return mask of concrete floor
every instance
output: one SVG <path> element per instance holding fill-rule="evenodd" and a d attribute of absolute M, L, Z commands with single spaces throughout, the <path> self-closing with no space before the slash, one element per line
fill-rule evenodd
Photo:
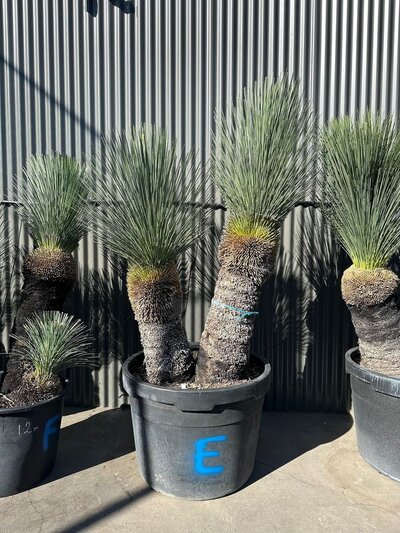
<path fill-rule="evenodd" d="M 0 533 L 38 532 L 67 533 L 84 531 L 161 533 L 224 532 L 250 533 L 265 532 L 321 532 L 350 533 L 375 531 L 388 533 L 400 531 L 400 485 L 373 470 L 357 453 L 352 417 L 340 415 L 264 413 L 256 466 L 253 477 L 241 491 L 222 499 L 205 502 L 189 502 L 167 497 L 149 490 L 138 474 L 133 446 L 129 411 L 96 409 L 82 412 L 69 412 L 64 416 L 57 464 L 53 473 L 42 485 L 30 491 L 0 500 Z"/>

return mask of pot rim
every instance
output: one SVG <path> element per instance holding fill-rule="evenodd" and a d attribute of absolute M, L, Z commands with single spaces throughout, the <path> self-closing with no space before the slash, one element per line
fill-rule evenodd
<path fill-rule="evenodd" d="M 255 378 L 239 384 L 225 387 L 219 387 L 204 389 L 186 389 L 165 387 L 148 383 L 130 371 L 130 367 L 133 361 L 139 357 L 143 356 L 143 350 L 130 356 L 123 364 L 122 371 L 124 387 L 130 396 L 133 388 L 137 396 L 169 405 L 174 405 L 179 409 L 183 411 L 208 411 L 213 409 L 217 405 L 223 405 L 231 403 L 235 403 L 264 395 L 267 391 L 269 387 L 271 379 L 271 365 L 267 362 L 263 361 L 260 357 L 255 356 L 263 366 L 263 370 L 261 374 Z M 195 351 L 198 347 L 198 343 L 191 343 L 191 348 Z"/>
<path fill-rule="evenodd" d="M 59 376 L 62 381 L 64 387 L 62 392 L 56 396 L 44 401 L 32 404 L 26 406 L 20 407 L 0 408 L 0 416 L 12 414 L 26 413 L 26 412 L 35 410 L 36 408 L 40 408 L 46 405 L 57 402 L 60 398 L 64 397 L 69 384 L 69 379 Z"/>
<path fill-rule="evenodd" d="M 352 376 L 364 382 L 369 384 L 378 392 L 384 393 L 384 394 L 396 397 L 400 397 L 400 378 L 388 376 L 382 373 L 374 371 L 362 366 L 354 361 L 355 356 L 359 353 L 359 346 L 350 349 L 346 352 L 345 356 L 346 372 Z"/>

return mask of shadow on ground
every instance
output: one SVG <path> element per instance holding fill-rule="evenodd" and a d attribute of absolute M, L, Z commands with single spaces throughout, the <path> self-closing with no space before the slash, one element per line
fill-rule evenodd
<path fill-rule="evenodd" d="M 247 485 L 251 484 L 316 447 L 335 440 L 349 431 L 353 424 L 352 416 L 344 414 L 263 412 L 255 468 Z M 59 449 L 54 470 L 42 483 L 45 484 L 125 455 L 134 451 L 134 445 L 130 409 L 120 408 L 98 412 L 90 416 L 91 409 L 87 412 L 88 418 L 81 412 L 85 418 L 62 429 L 60 435 Z M 67 414 L 79 411 L 68 409 Z"/>
<path fill-rule="evenodd" d="M 334 441 L 349 431 L 354 423 L 350 414 L 298 413 L 281 413 L 265 412 L 262 419 L 255 467 L 252 475 L 246 485 L 249 485 L 313 449 L 321 445 Z"/>
<path fill-rule="evenodd" d="M 319 446 L 337 439 L 351 429 L 353 422 L 351 415 L 312 413 L 295 413 L 263 412 L 254 472 L 245 486 L 251 485 L 267 475 Z M 69 409 L 66 414 L 78 413 L 79 421 L 62 429 L 56 466 L 52 474 L 45 480 L 43 484 L 65 477 L 130 453 L 134 450 L 130 410 L 125 408 L 101 411 L 81 411 Z M 152 490 L 146 486 L 134 491 L 126 491 L 126 496 L 113 500 L 96 511 L 66 524 L 60 533 L 76 533 L 88 528 L 94 528 L 105 519 L 120 512 L 125 508 L 134 505 L 138 500 L 151 494 Z"/>
<path fill-rule="evenodd" d="M 83 531 L 90 527 L 95 527 L 95 525 L 111 515 L 117 513 L 141 498 L 145 497 L 151 492 L 150 488 L 146 487 L 126 497 L 121 498 L 108 505 L 94 514 L 92 514 L 82 519 L 79 519 L 73 523 L 69 524 L 57 532 L 59 533 L 78 533 Z"/>
<path fill-rule="evenodd" d="M 98 412 L 91 416 L 61 429 L 57 458 L 54 470 L 41 484 L 45 484 L 125 455 L 135 450 L 134 445 L 130 409 L 120 408 Z M 79 410 L 68 409 L 65 414 L 70 414 Z"/>

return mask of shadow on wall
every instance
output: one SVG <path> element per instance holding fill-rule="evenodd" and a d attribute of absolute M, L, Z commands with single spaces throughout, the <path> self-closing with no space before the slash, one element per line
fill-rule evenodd
<path fill-rule="evenodd" d="M 271 363 L 272 371 L 271 386 L 266 398 L 266 405 L 268 409 L 279 410 L 292 410 L 299 407 L 299 392 L 298 381 L 301 374 L 301 367 L 302 351 L 309 341 L 309 333 L 306 328 L 305 323 L 307 300 L 304 287 L 299 283 L 297 277 L 291 273 L 291 262 L 288 254 L 284 254 L 279 260 L 275 276 L 268 280 L 263 289 L 260 307 L 260 315 L 256 321 L 252 347 L 253 352 L 264 357 Z"/>
<path fill-rule="evenodd" d="M 102 379 L 101 387 L 103 396 L 101 403 L 105 406 L 117 406 L 116 402 L 119 397 L 119 403 L 125 403 L 127 399 L 122 390 L 120 371 L 121 364 L 126 358 L 140 349 L 139 333 L 128 298 L 125 281 L 126 266 L 119 262 L 114 262 L 109 270 L 89 271 L 88 275 L 81 272 L 80 280 L 71 294 L 66 305 L 68 311 L 79 317 L 90 327 L 94 340 L 94 348 L 99 357 L 100 366 L 108 366 L 103 375 L 101 368 L 97 373 L 84 368 L 71 369 L 66 376 L 70 379 L 70 386 L 66 396 L 66 405 L 85 406 L 95 406 L 100 404 L 99 391 L 99 379 Z"/>
<path fill-rule="evenodd" d="M 348 378 L 345 372 L 344 355 L 346 350 L 357 343 L 348 311 L 341 297 L 340 283 L 342 272 L 350 265 L 347 256 L 332 239 L 324 226 L 320 214 L 314 210 L 308 209 L 298 214 L 301 218 L 298 234 L 292 238 L 298 244 L 291 255 L 283 254 L 278 261 L 277 276 L 266 284 L 262 299 L 261 316 L 258 322 L 254 339 L 254 350 L 270 360 L 273 371 L 272 386 L 266 400 L 267 409 L 280 410 L 311 410 L 329 412 L 347 412 L 349 408 L 350 394 Z"/>
<path fill-rule="evenodd" d="M 399 277 L 400 275 L 400 252 L 399 254 L 395 254 L 395 255 L 392 259 L 389 266 Z"/>
<path fill-rule="evenodd" d="M 10 219 L 14 219 L 15 225 L 14 231 L 20 236 L 22 228 L 19 221 L 15 222 L 15 210 L 3 205 L 3 210 L 0 214 L 0 232 L 4 238 L 0 252 L 0 329 L 2 340 L 0 340 L 0 371 L 5 370 L 7 362 L 8 354 L 6 347 L 8 347 L 10 338 L 8 333 L 12 331 L 15 316 L 19 303 L 20 294 L 21 270 L 21 266 L 23 259 L 28 250 L 23 246 L 17 246 L 13 244 L 12 232 L 10 228 Z"/>
<path fill-rule="evenodd" d="M 304 374 L 308 389 L 305 399 L 305 409 L 309 410 L 311 405 L 318 406 L 323 411 L 349 411 L 351 400 L 349 378 L 345 371 L 345 352 L 350 348 L 356 345 L 358 341 L 351 321 L 351 317 L 342 297 L 341 290 L 341 280 L 343 272 L 351 265 L 351 260 L 336 241 L 332 239 L 318 212 L 310 212 L 311 223 L 320 233 L 316 236 L 305 233 L 305 253 L 302 267 L 313 290 L 315 297 L 308 305 L 306 320 L 307 327 L 313 334 L 307 350 Z"/>
<path fill-rule="evenodd" d="M 125 14 L 135 14 L 135 6 L 133 0 L 109 0 L 111 4 L 118 8 Z M 87 12 L 94 17 L 96 17 L 98 13 L 99 7 L 99 0 L 87 0 Z"/>

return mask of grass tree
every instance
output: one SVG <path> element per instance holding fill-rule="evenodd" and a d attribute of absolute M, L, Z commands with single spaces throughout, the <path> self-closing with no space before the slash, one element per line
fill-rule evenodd
<path fill-rule="evenodd" d="M 79 366 L 93 366 L 97 360 L 95 355 L 91 351 L 92 341 L 89 333 L 83 322 L 68 314 L 56 311 L 46 311 L 37 314 L 27 320 L 24 326 L 25 334 L 21 341 L 19 351 L 21 358 L 28 362 L 38 383 L 44 383 L 53 377 L 58 375 L 66 369 Z"/>
<path fill-rule="evenodd" d="M 17 339 L 16 348 L 11 357 L 17 356 L 27 369 L 19 383 L 18 387 L 7 397 L 8 402 L 20 405 L 24 403 L 34 403 L 43 399 L 46 394 L 52 395 L 57 394 L 61 391 L 59 376 L 61 372 L 69 368 L 80 366 L 97 367 L 97 358 L 92 349 L 92 339 L 86 327 L 82 322 L 67 314 L 56 311 L 42 311 L 27 319 L 23 326 L 24 332 L 23 336 Z"/>
<path fill-rule="evenodd" d="M 400 376 L 400 279 L 388 266 L 390 259 L 400 247 L 400 133 L 390 118 L 383 118 L 368 113 L 356 120 L 345 117 L 333 121 L 326 127 L 322 139 L 323 178 L 321 184 L 324 213 L 345 250 L 354 264 L 344 272 L 342 279 L 342 295 L 351 313 L 353 323 L 358 337 L 362 365 L 389 375 Z"/>
<path fill-rule="evenodd" d="M 27 160 L 20 183 L 18 214 L 34 243 L 34 249 L 25 256 L 22 271 L 24 279 L 19 306 L 16 313 L 12 339 L 23 337 L 25 321 L 39 311 L 57 310 L 61 311 L 67 295 L 75 283 L 77 276 L 77 264 L 72 254 L 76 249 L 80 240 L 86 233 L 88 228 L 87 205 L 89 186 L 85 169 L 79 162 L 70 157 L 54 153 L 49 155 L 34 155 Z M 3 392 L 16 385 L 15 380 L 20 378 L 20 372 L 13 371 L 13 366 L 18 366 L 17 358 L 13 357 L 9 362 L 7 375 L 3 384 Z"/>
<path fill-rule="evenodd" d="M 303 196 L 307 188 L 312 130 L 312 118 L 309 106 L 303 102 L 297 83 L 284 77 L 274 83 L 267 79 L 253 88 L 244 91 L 229 114 L 217 117 L 216 149 L 213 159 L 213 175 L 228 211 L 228 215 L 219 249 L 220 268 L 214 295 L 201 339 L 197 365 L 197 379 L 199 383 L 232 381 L 240 378 L 249 360 L 250 343 L 262 287 L 267 278 L 274 272 L 276 255 L 280 237 L 280 226 L 287 214 Z"/>
<path fill-rule="evenodd" d="M 126 260 L 128 265 L 127 280 L 128 295 L 140 330 L 141 341 L 144 351 L 146 375 L 149 382 L 157 384 L 184 381 L 193 374 L 193 359 L 182 321 L 182 294 L 176 262 L 180 255 L 193 245 L 202 225 L 202 210 L 193 206 L 198 198 L 200 189 L 197 169 L 193 162 L 193 154 L 178 156 L 176 143 L 169 141 L 165 132 L 152 127 L 143 126 L 137 129 L 116 133 L 103 141 L 102 152 L 94 166 L 97 179 L 96 194 L 102 204 L 98 211 L 100 223 L 98 234 L 109 250 Z"/>

